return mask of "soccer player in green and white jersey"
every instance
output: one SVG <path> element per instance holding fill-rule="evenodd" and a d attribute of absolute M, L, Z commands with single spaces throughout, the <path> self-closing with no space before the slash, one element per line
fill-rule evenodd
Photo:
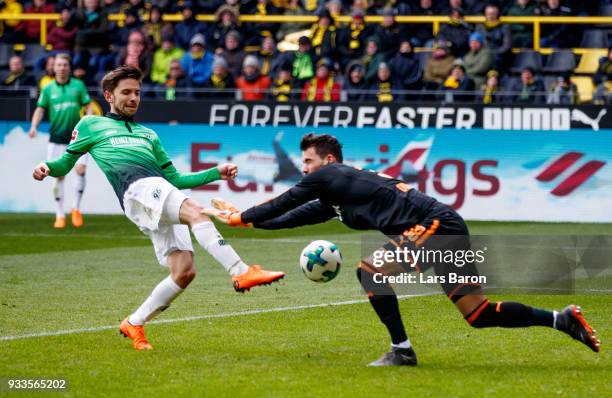
<path fill-rule="evenodd" d="M 65 154 L 61 158 L 41 163 L 33 170 L 33 177 L 39 181 L 48 176 L 62 176 L 68 173 L 80 156 L 89 152 L 115 190 L 126 216 L 151 238 L 159 263 L 169 267 L 170 275 L 158 284 L 141 306 L 120 324 L 121 333 L 132 339 L 135 349 L 147 350 L 152 348 L 144 336 L 144 324 L 166 309 L 194 278 L 193 249 L 188 224 L 200 245 L 232 275 L 234 287 L 237 291 L 244 291 L 256 286 L 273 282 L 285 277 L 283 272 L 264 271 L 259 265 L 248 267 L 218 232 L 199 204 L 179 190 L 198 186 L 220 179 L 233 179 L 237 174 L 237 166 L 227 163 L 208 170 L 185 174 L 179 173 L 173 165 L 155 132 L 133 121 L 139 105 L 142 73 L 138 68 L 123 65 L 107 74 L 102 81 L 102 88 L 105 100 L 110 104 L 110 112 L 103 116 L 86 116 L 77 124 Z"/>
<path fill-rule="evenodd" d="M 74 128 L 80 119 L 81 107 L 87 105 L 87 114 L 91 115 L 93 111 L 90 98 L 83 82 L 70 76 L 70 57 L 66 54 L 58 54 L 55 59 L 53 69 L 55 76 L 55 80 L 42 89 L 33 115 L 29 136 L 33 139 L 37 134 L 37 129 L 44 116 L 46 110 L 48 111 L 51 125 L 49 142 L 47 152 L 47 160 L 55 159 L 64 153 L 69 142 Z M 88 155 L 84 155 L 77 160 L 76 167 L 77 180 L 76 189 L 76 194 L 71 211 L 71 222 L 76 227 L 81 227 L 83 223 L 80 206 L 85 186 L 85 174 Z M 56 178 L 53 190 L 56 206 L 56 218 L 54 228 L 64 228 L 65 226 L 63 176 Z"/>

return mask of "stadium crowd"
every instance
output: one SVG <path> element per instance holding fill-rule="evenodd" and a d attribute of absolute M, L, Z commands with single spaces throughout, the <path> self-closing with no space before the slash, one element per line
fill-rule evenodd
<path fill-rule="evenodd" d="M 577 86 L 570 80 L 575 65 L 545 68 L 540 63 L 518 62 L 521 54 L 513 54 L 512 48 L 531 48 L 533 44 L 532 24 L 501 24 L 499 16 L 565 16 L 610 15 L 612 2 L 588 0 L 500 0 L 491 2 L 471 0 L 257 0 L 159 1 L 74 0 L 20 2 L 15 0 L 0 0 L 0 14 L 41 13 L 60 13 L 61 19 L 48 23 L 47 47 L 40 47 L 40 21 L 0 20 L 0 45 L 11 52 L 1 51 L 0 58 L 6 59 L 6 70 L 0 71 L 0 95 L 10 95 L 10 88 L 40 87 L 52 80 L 52 57 L 59 52 L 71 54 L 74 74 L 89 86 L 96 86 L 107 71 L 121 64 L 138 66 L 146 76 L 143 91 L 145 95 L 170 100 L 182 98 L 236 98 L 244 100 L 361 101 L 432 100 L 449 102 L 571 104 L 579 102 Z M 582 25 L 542 24 L 540 44 L 543 48 L 608 47 L 607 56 L 601 58 L 596 73 L 592 75 L 594 103 L 609 103 L 612 60 L 608 28 L 593 29 Z M 294 23 L 240 22 L 240 15 L 318 15 L 315 24 Z M 400 24 L 394 19 L 398 15 L 448 15 L 451 19 L 434 36 L 431 24 Z M 162 14 L 182 13 L 183 20 L 175 23 L 162 21 Z M 485 15 L 485 23 L 469 24 L 464 20 L 464 15 Z M 195 14 L 215 14 L 214 22 L 196 21 Z M 382 23 L 365 23 L 365 15 L 382 15 Z M 122 14 L 126 17 L 120 22 L 108 21 L 109 14 Z M 337 21 L 338 15 L 351 15 L 351 21 L 343 24 Z M 594 37 L 600 39 L 599 45 L 590 45 Z"/>

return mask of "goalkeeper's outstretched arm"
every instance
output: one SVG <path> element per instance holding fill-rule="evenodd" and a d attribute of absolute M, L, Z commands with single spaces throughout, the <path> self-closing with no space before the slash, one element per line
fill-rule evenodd
<path fill-rule="evenodd" d="M 311 225 L 325 222 L 337 216 L 334 210 L 331 206 L 324 204 L 319 200 L 315 200 L 304 204 L 280 216 L 274 218 L 253 223 L 253 227 L 272 230 L 276 229 L 293 228 L 305 225 Z"/>

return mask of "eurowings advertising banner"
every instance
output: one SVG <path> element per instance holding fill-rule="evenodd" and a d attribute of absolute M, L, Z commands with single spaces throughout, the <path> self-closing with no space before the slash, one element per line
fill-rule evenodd
<path fill-rule="evenodd" d="M 606 108 L 531 108 L 546 110 L 545 114 L 522 108 L 432 108 L 427 124 L 422 122 L 423 112 L 414 107 L 413 125 L 391 123 L 383 126 L 364 122 L 361 107 L 344 107 L 362 115 L 341 126 L 334 126 L 333 120 L 315 125 L 276 123 L 271 119 L 264 123 L 246 123 L 255 111 L 258 115 L 269 114 L 257 105 L 241 105 L 251 116 L 230 115 L 233 104 L 224 104 L 215 111 L 211 104 L 201 113 L 206 116 L 206 123 L 190 124 L 142 123 L 156 131 L 177 168 L 185 172 L 201 170 L 222 162 L 233 162 L 239 166 L 239 178 L 234 182 L 218 182 L 191 191 L 192 197 L 204 204 L 216 196 L 221 196 L 244 208 L 281 194 L 301 178 L 299 141 L 303 135 L 310 132 L 334 134 L 342 143 L 346 163 L 401 178 L 424 192 L 453 207 L 469 220 L 508 220 L 612 222 L 612 133 Z M 28 122 L 0 121 L 0 175 L 3 185 L 0 195 L 0 211 L 19 212 L 53 212 L 54 205 L 51 193 L 52 181 L 36 182 L 31 177 L 32 167 L 46 156 L 47 124 L 40 127 L 42 133 L 34 139 L 27 138 Z M 87 213 L 121 213 L 120 205 L 104 176 L 90 158 L 83 209 Z M 65 207 L 70 208 L 72 192 L 72 176 L 68 176 Z M 384 111 L 380 106 L 370 105 L 365 110 L 379 118 Z M 470 127 L 456 125 L 456 120 L 471 120 L 476 115 Z M 266 104 L 271 116 L 279 113 L 273 104 Z M 445 115 L 439 124 L 435 121 L 441 111 Z"/>

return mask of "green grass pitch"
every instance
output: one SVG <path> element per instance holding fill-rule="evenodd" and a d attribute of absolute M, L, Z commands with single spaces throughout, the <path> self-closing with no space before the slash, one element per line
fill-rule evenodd
<path fill-rule="evenodd" d="M 336 223 L 287 231 L 268 232 L 225 228 L 220 230 L 246 261 L 288 272 L 285 281 L 244 294 L 234 293 L 228 275 L 196 246 L 197 279 L 155 322 L 147 326 L 147 336 L 156 349 L 150 352 L 135 352 L 127 339 L 118 336 L 119 321 L 135 309 L 168 272 L 156 263 L 151 243 L 122 216 L 86 216 L 83 229 L 52 230 L 52 216 L 0 214 L 0 378 L 59 378 L 68 380 L 69 391 L 48 394 L 63 396 L 158 396 L 373 397 L 581 396 L 597 397 L 612 396 L 612 358 L 608 344 L 612 339 L 611 295 L 607 294 L 496 296 L 492 299 L 511 299 L 542 307 L 559 309 L 570 303 L 581 304 L 588 320 L 597 330 L 604 345 L 598 355 L 561 333 L 545 328 L 476 330 L 469 327 L 446 297 L 440 295 L 406 298 L 400 302 L 404 322 L 419 358 L 417 368 L 369 368 L 364 366 L 388 349 L 388 336 L 360 291 L 353 269 L 360 255 L 360 235 Z M 337 243 L 344 255 L 344 267 L 334 282 L 316 285 L 302 276 L 297 264 L 299 251 L 313 239 L 327 239 Z M 469 223 L 472 233 L 577 233 L 612 234 L 611 224 Z M 22 392 L 14 396 L 33 396 L 38 393 Z"/>

